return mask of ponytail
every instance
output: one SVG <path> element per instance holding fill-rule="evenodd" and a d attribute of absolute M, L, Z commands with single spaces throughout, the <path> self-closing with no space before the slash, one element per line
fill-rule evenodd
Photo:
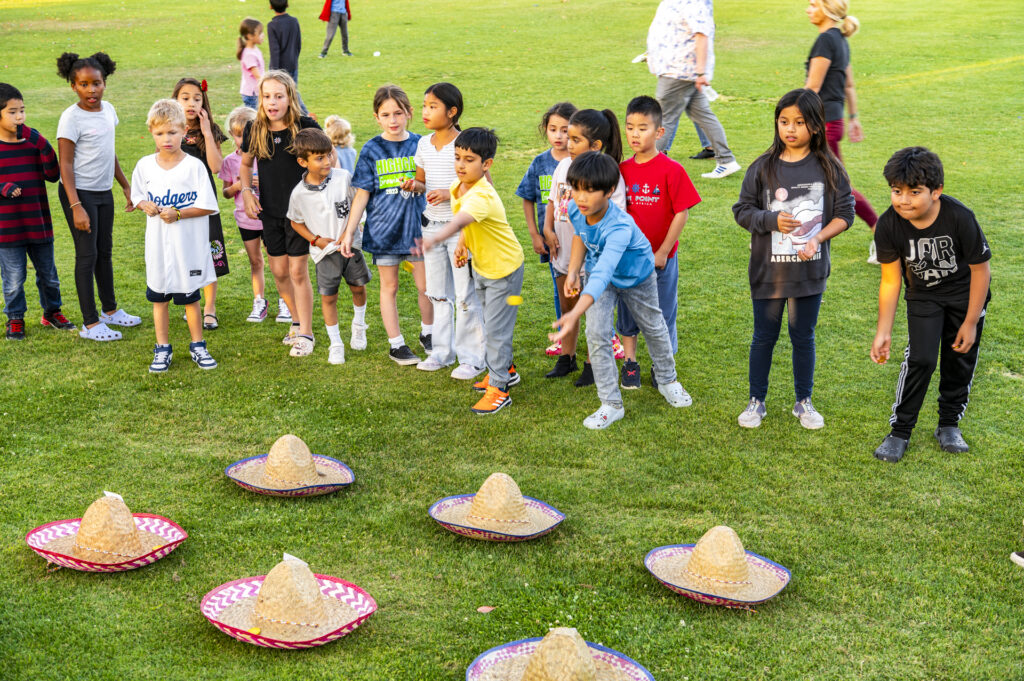
<path fill-rule="evenodd" d="M 849 4 L 848 0 L 818 0 L 823 13 L 828 18 L 835 22 L 841 22 L 840 31 L 844 37 L 848 38 L 855 34 L 858 30 L 860 25 L 858 20 L 854 17 L 848 15 Z"/>
<path fill-rule="evenodd" d="M 843 20 L 840 29 L 843 36 L 848 38 L 855 34 L 860 29 L 860 23 L 854 16 L 846 16 Z"/>
<path fill-rule="evenodd" d="M 607 120 L 610 128 L 610 133 L 608 141 L 604 145 L 605 153 L 609 155 L 617 164 L 622 162 L 622 144 L 620 128 L 618 120 L 614 112 L 610 109 L 605 109 L 602 112 Z"/>
<path fill-rule="evenodd" d="M 622 146 L 618 120 L 613 111 L 609 109 L 601 111 L 593 109 L 581 109 L 572 115 L 569 124 L 580 128 L 585 138 L 592 143 L 601 142 L 601 152 L 609 155 L 617 163 L 621 162 L 622 154 Z"/>
<path fill-rule="evenodd" d="M 247 45 L 248 37 L 262 30 L 263 25 L 259 20 L 249 17 L 242 20 L 239 30 L 240 36 L 237 44 L 236 59 L 241 60 L 243 51 Z"/>

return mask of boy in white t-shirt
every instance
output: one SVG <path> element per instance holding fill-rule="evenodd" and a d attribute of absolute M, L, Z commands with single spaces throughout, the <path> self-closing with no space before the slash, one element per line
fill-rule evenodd
<path fill-rule="evenodd" d="M 176 100 L 164 99 L 156 102 L 149 111 L 147 123 L 158 152 L 140 159 L 132 173 L 131 196 L 135 206 L 147 214 L 145 249 L 147 300 L 153 303 L 156 340 L 150 373 L 161 373 L 168 370 L 172 357 L 172 347 L 169 341 L 169 301 L 185 307 L 191 337 L 190 356 L 201 369 L 216 369 L 217 363 L 210 355 L 204 340 L 199 300 L 203 287 L 216 281 L 208 234 L 208 216 L 218 212 L 217 200 L 203 163 L 182 151 L 181 144 L 186 128 L 184 109 Z"/>
<path fill-rule="evenodd" d="M 353 239 L 351 257 L 345 257 L 338 250 L 337 242 L 344 231 L 356 191 L 351 182 L 351 175 L 346 169 L 334 168 L 335 154 L 330 138 L 320 128 L 306 128 L 297 133 L 291 147 L 297 161 L 307 172 L 291 192 L 287 216 L 295 233 L 310 242 L 310 255 L 316 266 L 317 285 L 321 298 L 323 316 L 330 343 L 328 361 L 332 364 L 341 364 L 345 362 L 344 345 L 339 332 L 337 301 L 340 284 L 343 278 L 352 293 L 354 315 L 351 327 L 351 348 L 358 350 L 366 349 L 366 285 L 372 278 L 361 250 L 361 230 L 357 230 Z"/>

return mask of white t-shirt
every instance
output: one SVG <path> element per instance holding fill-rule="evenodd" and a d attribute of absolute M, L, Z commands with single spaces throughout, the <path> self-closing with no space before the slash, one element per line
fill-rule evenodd
<path fill-rule="evenodd" d="M 454 139 L 438 151 L 432 141 L 434 134 L 422 136 L 419 140 L 414 159 L 415 165 L 424 169 L 425 177 L 425 186 L 427 192 L 437 189 L 447 190 L 457 178 L 454 167 L 455 162 L 454 145 Z M 428 220 L 436 222 L 447 222 L 453 219 L 450 200 L 433 205 L 428 202 L 425 209 L 424 214 Z"/>
<path fill-rule="evenodd" d="M 569 156 L 559 162 L 552 174 L 551 185 L 548 198 L 549 204 L 548 210 L 552 210 L 554 230 L 559 242 L 559 252 L 558 257 L 551 260 L 554 269 L 561 274 L 567 273 L 570 259 L 571 247 L 574 231 L 568 216 L 568 208 L 571 201 L 571 187 L 567 181 L 567 174 L 572 161 Z M 620 173 L 617 186 L 612 195 L 611 200 L 625 211 L 626 207 L 626 198 L 625 185 Z"/>
<path fill-rule="evenodd" d="M 340 237 L 348 221 L 355 190 L 351 183 L 351 176 L 347 170 L 333 167 L 324 183 L 318 187 L 307 184 L 305 175 L 292 191 L 287 214 L 289 220 L 305 225 L 312 234 L 334 240 Z M 329 246 L 324 249 L 311 245 L 309 249 L 312 260 L 317 263 L 327 254 L 334 251 L 337 247 Z M 362 237 L 361 228 L 356 230 L 352 245 L 353 250 L 361 249 Z"/>
<path fill-rule="evenodd" d="M 209 236 L 209 216 L 184 219 L 168 224 L 158 216 L 147 217 L 145 240 L 146 286 L 158 293 L 190 293 L 216 281 Z M 180 210 L 190 207 L 218 211 L 218 203 L 203 163 L 188 154 L 172 169 L 161 168 L 154 153 L 139 160 L 132 174 L 131 195 L 133 203 L 152 201 L 161 208 L 169 206 Z"/>
<path fill-rule="evenodd" d="M 56 137 L 67 139 L 76 144 L 73 167 L 76 189 L 95 191 L 106 191 L 112 189 L 115 160 L 115 128 L 119 121 L 113 106 L 108 101 L 101 101 L 101 110 L 97 112 L 87 112 L 75 104 L 64 110 L 59 120 Z"/>

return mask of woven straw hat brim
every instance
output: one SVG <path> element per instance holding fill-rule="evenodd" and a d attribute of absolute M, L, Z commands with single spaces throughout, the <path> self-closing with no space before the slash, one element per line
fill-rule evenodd
<path fill-rule="evenodd" d="M 258 493 L 277 496 L 310 496 L 329 493 L 346 487 L 354 482 L 354 474 L 348 466 L 339 460 L 327 456 L 314 454 L 313 459 L 320 477 L 316 484 L 278 487 L 268 487 L 263 479 L 268 453 L 236 461 L 225 469 L 225 474 L 242 487 Z"/>
<path fill-rule="evenodd" d="M 535 538 L 548 533 L 563 521 L 566 516 L 557 509 L 535 498 L 523 496 L 528 518 L 527 523 L 509 523 L 507 531 L 476 527 L 468 516 L 475 494 L 466 494 L 446 497 L 434 503 L 428 511 L 429 515 L 447 529 L 456 533 L 475 538 L 487 540 L 522 540 Z"/>
<path fill-rule="evenodd" d="M 319 584 L 328 616 L 327 620 L 314 626 L 295 626 L 296 635 L 280 638 L 270 638 L 253 632 L 260 626 L 254 619 L 253 614 L 260 587 L 267 575 L 263 575 L 235 580 L 218 586 L 203 597 L 200 608 L 204 616 L 219 629 L 237 639 L 260 646 L 287 649 L 296 649 L 318 646 L 337 639 L 354 630 L 376 611 L 377 603 L 366 591 L 352 583 L 329 575 L 313 574 Z"/>
<path fill-rule="evenodd" d="M 683 544 L 658 547 L 650 551 L 645 558 L 645 566 L 656 578 L 672 590 L 684 592 L 706 602 L 723 601 L 723 604 L 751 605 L 763 602 L 776 596 L 790 582 L 791 574 L 788 569 L 760 555 L 745 550 L 746 559 L 749 567 L 750 583 L 738 589 L 724 589 L 713 581 L 689 575 L 683 572 L 691 557 L 695 544 Z"/>
<path fill-rule="evenodd" d="M 542 639 L 538 637 L 511 642 L 491 649 L 478 656 L 467 669 L 465 681 L 520 681 L 532 654 Z M 648 670 L 634 660 L 619 652 L 591 642 L 586 642 L 595 660 L 598 681 L 654 681 L 654 678 Z"/>
<path fill-rule="evenodd" d="M 144 551 L 136 555 L 128 556 L 97 553 L 96 558 L 92 560 L 84 559 L 74 555 L 73 546 L 82 518 L 54 521 L 35 528 L 27 533 L 25 538 L 30 547 L 49 562 L 73 569 L 89 572 L 111 572 L 129 570 L 149 564 L 167 555 L 187 538 L 185 530 L 171 520 L 155 514 L 132 513 Z"/>

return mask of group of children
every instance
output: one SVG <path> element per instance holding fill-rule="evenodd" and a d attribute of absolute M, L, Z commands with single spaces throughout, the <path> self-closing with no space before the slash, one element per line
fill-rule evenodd
<path fill-rule="evenodd" d="M 86 58 L 65 53 L 57 66 L 80 100 L 65 111 L 58 127 L 59 162 L 39 131 L 24 127 L 24 100 L 12 86 L 0 83 L 0 201 L 0 250 L 9 338 L 23 337 L 25 258 L 34 261 L 46 325 L 75 328 L 62 314 L 44 181 L 61 180 L 58 194 L 73 236 L 84 338 L 103 342 L 121 337 L 111 326 L 137 326 L 141 320 L 116 306 L 111 265 L 114 179 L 123 188 L 128 210 L 146 212 L 146 299 L 154 304 L 155 347 L 150 372 L 164 372 L 171 364 L 168 302 L 184 305 L 191 338 L 190 356 L 201 369 L 215 368 L 202 332 L 217 328 L 216 281 L 228 268 L 213 176 L 223 179 L 222 195 L 235 201 L 235 219 L 250 261 L 254 301 L 248 322 L 265 318 L 262 240 L 279 295 L 278 320 L 291 323 L 283 342 L 295 358 L 313 354 L 313 295 L 307 259 L 314 261 L 332 365 L 346 360 L 336 302 L 343 279 L 352 296 L 351 349 L 367 348 L 366 285 L 374 277 L 362 253 L 370 253 L 379 281 L 380 311 L 392 361 L 431 372 L 454 365 L 451 378 L 470 381 L 483 394 L 471 411 L 490 415 L 511 404 L 510 387 L 522 381 L 512 359 L 513 335 L 524 276 L 525 256 L 488 174 L 499 144 L 492 129 L 460 127 L 463 96 L 452 83 L 435 83 L 423 93 L 424 137 L 408 131 L 413 106 L 403 89 L 385 85 L 374 94 L 373 113 L 382 133 L 365 143 L 354 165 L 351 126 L 334 116 L 326 121 L 330 136 L 304 111 L 292 77 L 280 69 L 263 72 L 255 82 L 256 108 L 238 107 L 226 119 L 236 150 L 223 158 L 220 149 L 227 136 L 213 120 L 205 81 L 183 78 L 146 118 L 157 152 L 138 161 L 129 184 L 120 168 L 113 144 L 117 115 L 101 95 L 115 64 L 102 52 Z M 540 123 L 551 147 L 534 159 L 518 188 L 534 250 L 552 273 L 556 322 L 550 336 L 557 359 L 548 379 L 578 372 L 576 349 L 581 317 L 586 316 L 588 352 L 577 385 L 596 384 L 601 407 L 583 421 L 586 428 L 603 429 L 625 415 L 620 390 L 641 387 L 636 335 L 643 331 L 652 363 L 650 381 L 674 408 L 692 404 L 675 373 L 679 235 L 700 197 L 682 166 L 656 150 L 663 131 L 659 101 L 641 95 L 627 105 L 624 131 L 633 156 L 623 161 L 621 130 L 615 112 L 555 104 Z M 875 237 L 882 274 L 877 332 L 870 357 L 886 362 L 899 290 L 905 281 L 910 336 L 891 418 L 892 429 L 874 456 L 898 462 L 905 450 L 932 373 L 940 360 L 939 426 L 934 434 L 945 451 L 967 451 L 958 423 L 966 407 L 989 295 L 989 247 L 971 211 L 944 193 L 941 161 L 924 148 L 898 151 L 884 168 L 893 203 L 879 221 Z M 754 323 L 749 359 L 749 402 L 737 420 L 742 427 L 757 428 L 765 417 L 770 362 L 787 306 L 796 397 L 792 413 L 806 429 L 822 428 L 825 420 L 812 403 L 816 323 L 830 268 L 830 240 L 852 225 L 853 197 L 843 165 L 828 148 L 821 99 L 810 89 L 789 91 L 775 106 L 773 145 L 748 168 L 733 213 L 751 235 L 749 273 Z M 410 268 L 418 293 L 422 358 L 406 343 L 398 317 L 399 266 Z M 260 42 L 257 28 L 243 26 L 239 55 Z M 617 370 L 613 342 L 618 331 L 625 362 Z M 93 277 L 99 287 L 101 310 L 93 299 Z"/>

